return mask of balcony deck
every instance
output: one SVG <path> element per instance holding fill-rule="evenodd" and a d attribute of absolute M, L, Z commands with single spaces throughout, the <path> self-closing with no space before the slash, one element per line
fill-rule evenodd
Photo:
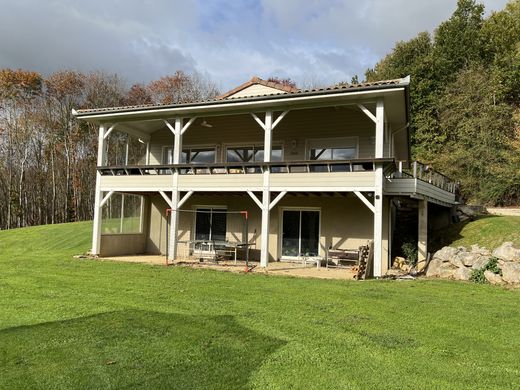
<path fill-rule="evenodd" d="M 382 164 L 385 172 L 384 195 L 403 195 L 427 199 L 446 206 L 455 204 L 457 185 L 448 178 L 420 164 L 414 163 L 412 172 L 407 173 L 401 168 L 397 169 L 393 159 L 357 159 L 352 160 L 316 161 L 299 161 L 256 163 L 173 164 L 165 165 L 135 165 L 98 167 L 101 177 L 101 191 L 141 192 L 156 191 L 171 191 L 174 173 L 178 173 L 178 186 L 180 191 L 226 192 L 249 191 L 261 191 L 263 187 L 263 172 L 270 172 L 270 191 L 329 192 L 374 191 L 376 164 Z"/>
<path fill-rule="evenodd" d="M 393 159 L 357 159 L 355 160 L 271 162 L 267 163 L 233 163 L 157 165 L 116 166 L 98 167 L 101 177 L 101 191 L 166 191 L 171 190 L 173 173 L 178 173 L 178 185 L 180 191 L 258 191 L 263 189 L 263 172 L 270 171 L 270 188 L 274 191 L 373 191 L 375 177 L 374 173 L 376 164 L 393 165 Z"/>

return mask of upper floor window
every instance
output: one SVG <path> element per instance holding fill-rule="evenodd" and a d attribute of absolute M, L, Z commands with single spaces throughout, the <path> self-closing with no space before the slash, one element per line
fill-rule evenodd
<path fill-rule="evenodd" d="M 230 146 L 226 148 L 226 162 L 264 162 L 264 153 L 263 146 L 253 146 Z M 277 145 L 272 147 L 271 157 L 271 161 L 275 162 L 282 161 L 283 156 L 282 149 L 282 145 Z"/>
<path fill-rule="evenodd" d="M 358 158 L 358 141 L 357 137 L 343 137 L 340 138 L 316 139 L 308 140 L 307 144 L 308 156 L 309 160 L 316 161 L 350 160 Z M 350 166 L 344 165 L 332 165 L 330 170 L 337 171 L 341 171 L 350 170 Z M 328 167 L 325 165 L 313 165 L 310 170 L 318 172 L 328 171 Z"/>
<path fill-rule="evenodd" d="M 207 147 L 209 148 L 185 148 L 182 150 L 180 163 L 185 164 L 210 164 L 216 162 L 216 148 Z M 172 146 L 165 149 L 165 156 L 164 160 L 166 164 L 173 164 L 173 150 Z"/>

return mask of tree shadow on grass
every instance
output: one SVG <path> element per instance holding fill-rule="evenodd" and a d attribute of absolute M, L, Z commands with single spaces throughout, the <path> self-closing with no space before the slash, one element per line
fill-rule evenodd
<path fill-rule="evenodd" d="M 199 316 L 133 310 L 104 313 L 82 318 L 0 330 L 0 388 L 112 388 L 227 389 L 247 387 L 250 376 L 268 356 L 284 345 L 284 341 L 263 335 L 239 325 L 232 316 Z"/>

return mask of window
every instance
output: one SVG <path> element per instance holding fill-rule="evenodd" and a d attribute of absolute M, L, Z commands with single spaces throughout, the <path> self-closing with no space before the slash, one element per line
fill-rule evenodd
<path fill-rule="evenodd" d="M 226 162 L 264 162 L 264 155 L 263 146 L 235 146 L 226 148 Z M 272 147 L 271 157 L 271 161 L 277 162 L 278 161 L 282 161 L 282 145 Z"/>
<path fill-rule="evenodd" d="M 114 193 L 102 208 L 102 234 L 137 234 L 142 232 L 142 209 L 143 197 L 139 195 Z"/>
<path fill-rule="evenodd" d="M 342 138 L 318 139 L 308 141 L 308 150 L 309 160 L 314 161 L 328 161 L 349 160 L 356 159 L 358 155 L 357 137 L 344 137 Z M 349 171 L 351 166 L 343 164 L 344 165 L 331 165 L 331 171 Z M 318 172 L 326 172 L 328 169 L 326 165 L 315 165 L 311 167 L 311 171 Z"/>
<path fill-rule="evenodd" d="M 227 218 L 226 209 L 218 208 L 197 208 L 195 219 L 195 240 L 224 241 L 226 240 L 226 234 Z"/>
<path fill-rule="evenodd" d="M 216 152 L 215 148 L 207 148 L 186 148 L 182 150 L 181 157 L 181 163 L 196 164 L 208 164 L 216 162 Z M 166 164 L 173 164 L 173 147 L 169 147 L 165 149 L 164 162 Z"/>

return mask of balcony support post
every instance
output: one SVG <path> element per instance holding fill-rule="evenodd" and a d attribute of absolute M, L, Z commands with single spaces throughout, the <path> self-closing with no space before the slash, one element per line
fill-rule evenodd
<path fill-rule="evenodd" d="M 383 165 L 380 163 L 375 163 L 375 170 L 374 197 L 374 256 L 373 273 L 375 278 L 382 277 L 382 266 L 383 262 L 389 259 L 383 259 L 383 208 Z M 384 138 L 384 104 L 382 100 L 378 100 L 376 104 L 375 128 L 375 159 L 383 158 Z"/>
<path fill-rule="evenodd" d="M 96 179 L 95 200 L 94 211 L 93 234 L 91 254 L 97 256 L 100 254 L 101 229 L 102 217 L 102 191 L 100 190 L 101 180 L 101 173 L 96 170 Z M 104 165 L 106 160 L 105 135 L 106 130 L 104 124 L 99 126 L 98 143 L 98 148 L 97 165 L 100 166 Z"/>
<path fill-rule="evenodd" d="M 168 261 L 174 261 L 177 256 L 178 228 L 180 215 L 179 208 L 187 198 L 182 203 L 180 202 L 179 181 L 179 171 L 175 169 L 172 175 L 172 187 L 170 225 L 168 252 Z M 173 154 L 172 159 L 173 164 L 181 164 L 182 146 L 182 141 L 183 135 L 196 118 L 192 118 L 184 125 L 182 117 L 176 117 L 173 127 L 168 121 L 164 121 L 166 125 L 172 132 L 174 136 Z M 190 193 L 188 197 L 192 194 Z"/>
<path fill-rule="evenodd" d="M 262 199 L 261 206 L 262 216 L 261 239 L 260 267 L 267 267 L 269 260 L 269 242 L 270 220 L 270 210 L 284 195 L 279 195 L 272 204 L 271 202 L 270 179 L 270 170 L 268 166 L 264 166 L 262 174 L 263 174 Z M 264 129 L 264 163 L 268 163 L 271 162 L 272 147 L 272 134 L 273 130 L 281 121 L 289 111 L 282 112 L 274 121 L 272 110 L 265 113 L 265 118 L 263 122 L 255 113 L 251 113 L 252 118 Z M 259 201 L 253 193 L 248 192 L 255 202 L 260 206 Z"/>

